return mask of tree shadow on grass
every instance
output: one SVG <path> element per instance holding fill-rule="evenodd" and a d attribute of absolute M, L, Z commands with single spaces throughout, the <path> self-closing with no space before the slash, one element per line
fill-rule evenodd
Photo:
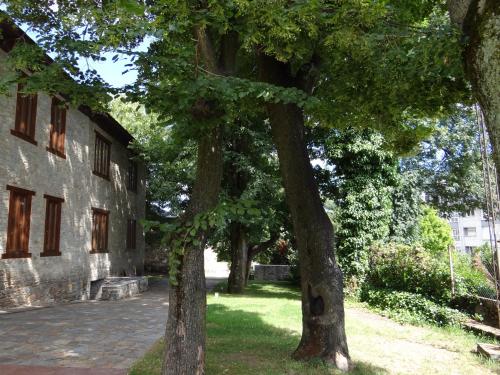
<path fill-rule="evenodd" d="M 235 375 L 321 375 L 342 374 L 338 371 L 325 365 L 319 361 L 301 362 L 290 359 L 291 354 L 298 344 L 300 337 L 296 332 L 276 327 L 265 322 L 260 314 L 241 310 L 233 310 L 222 304 L 208 304 L 207 309 L 207 340 L 206 375 L 228 374 Z M 129 375 L 160 375 L 164 348 L 163 340 L 159 340 L 130 370 Z M 360 361 L 355 361 L 353 370 L 349 374 L 358 375 L 383 375 L 388 374 L 388 370 Z"/>
<path fill-rule="evenodd" d="M 296 332 L 276 327 L 264 321 L 260 314 L 241 310 L 233 310 L 222 304 L 209 304 L 207 311 L 207 329 L 208 333 L 207 350 L 207 374 L 219 374 L 223 373 L 243 375 L 250 374 L 275 375 L 289 374 L 304 375 L 340 374 L 341 373 L 319 361 L 304 362 L 292 360 L 290 356 L 300 341 L 300 337 Z M 355 361 L 353 370 L 349 373 L 364 375 L 387 374 L 388 370 L 363 362 Z M 259 292 L 260 297 L 264 296 Z"/>

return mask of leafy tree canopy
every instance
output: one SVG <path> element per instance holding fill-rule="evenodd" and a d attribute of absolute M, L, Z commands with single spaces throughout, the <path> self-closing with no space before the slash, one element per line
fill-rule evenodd
<path fill-rule="evenodd" d="M 38 36 L 37 41 L 47 51 L 57 56 L 57 65 L 86 85 L 101 87 L 102 91 L 110 91 L 94 70 L 78 71 L 75 67 L 81 57 L 94 60 L 118 59 L 125 55 L 131 59 L 130 68 L 138 70 L 139 78 L 134 84 L 124 88 L 132 98 L 142 102 L 162 116 L 173 116 L 176 122 L 199 134 L 203 127 L 193 125 L 192 110 L 200 96 L 211 103 L 231 122 L 242 108 L 259 108 L 255 104 L 264 101 L 295 102 L 305 109 L 311 122 L 336 127 L 349 126 L 376 127 L 400 148 L 408 149 L 429 133 L 429 126 L 415 119 L 453 110 L 453 103 L 468 100 L 468 91 L 463 79 L 458 46 L 441 1 L 373 1 L 363 0 L 323 1 L 248 0 L 228 1 L 192 1 L 166 0 L 151 2 L 128 0 L 95 2 L 68 0 L 41 2 L 34 0 L 4 0 L 7 12 L 16 22 L 28 24 Z M 226 47 L 219 42 L 223 36 L 237 35 L 238 52 L 238 73 L 214 74 L 201 62 L 193 30 L 207 30 L 216 49 Z M 255 56 L 264 53 L 291 64 L 298 77 L 313 78 L 313 87 L 278 87 L 255 80 Z M 48 67 L 23 57 L 27 54 L 20 46 L 10 59 L 14 66 L 38 72 Z M 43 80 L 29 87 L 34 90 L 45 85 L 64 92 L 64 87 L 54 87 L 54 81 Z M 145 52 L 137 48 L 145 41 L 151 42 Z"/>

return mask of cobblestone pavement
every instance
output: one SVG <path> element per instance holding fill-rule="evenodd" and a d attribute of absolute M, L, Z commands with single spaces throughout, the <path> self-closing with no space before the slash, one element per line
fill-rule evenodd
<path fill-rule="evenodd" d="M 93 301 L 63 305 L 9 314 L 0 315 L 0 373 L 3 373 L 1 365 L 17 365 L 63 367 L 126 369 L 137 359 L 143 355 L 154 342 L 164 334 L 168 305 L 168 287 L 165 281 L 152 284 L 148 291 L 135 297 L 118 301 Z"/>

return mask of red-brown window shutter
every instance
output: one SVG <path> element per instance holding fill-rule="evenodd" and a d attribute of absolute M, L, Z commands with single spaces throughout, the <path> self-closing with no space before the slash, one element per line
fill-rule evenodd
<path fill-rule="evenodd" d="M 44 249 L 40 256 L 56 256 L 61 255 L 60 250 L 60 238 L 61 216 L 62 204 L 64 199 L 46 195 L 44 195 L 46 202 L 45 231 L 44 242 Z"/>
<path fill-rule="evenodd" d="M 31 217 L 31 203 L 32 197 L 36 192 L 8 185 L 6 186 L 10 193 L 8 221 L 7 236 L 6 251 L 2 256 L 2 258 L 9 258 L 30 257 L 29 248 L 30 221 Z"/>
<path fill-rule="evenodd" d="M 97 132 L 95 132 L 95 143 L 94 166 L 93 173 L 99 176 L 104 178 L 109 179 L 110 167 L 111 146 L 111 142 L 109 141 Z"/>
<path fill-rule="evenodd" d="M 133 160 L 129 160 L 128 170 L 127 181 L 127 188 L 133 192 L 137 192 L 137 188 L 138 182 L 137 184 L 138 174 L 138 170 L 137 163 Z"/>
<path fill-rule="evenodd" d="M 109 211 L 104 210 L 96 208 L 92 208 L 92 232 L 91 253 L 108 252 L 108 237 L 109 215 Z"/>
<path fill-rule="evenodd" d="M 22 94 L 21 91 L 25 88 L 23 84 L 19 83 L 17 95 L 15 124 L 14 129 L 11 130 L 11 133 L 36 145 L 35 136 L 36 117 L 37 105 L 37 94 Z"/>
<path fill-rule="evenodd" d="M 127 238 L 126 245 L 127 249 L 136 249 L 136 232 L 137 224 L 136 220 L 132 219 L 128 219 L 130 220 L 127 220 Z"/>
<path fill-rule="evenodd" d="M 66 117 L 66 108 L 60 100 L 56 98 L 52 98 L 51 111 L 50 137 L 48 150 L 62 157 L 65 157 L 65 153 L 64 149 L 65 145 Z"/>

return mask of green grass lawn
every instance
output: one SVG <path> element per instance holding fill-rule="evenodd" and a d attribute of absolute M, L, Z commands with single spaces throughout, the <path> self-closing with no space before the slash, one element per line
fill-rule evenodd
<path fill-rule="evenodd" d="M 260 374 L 264 375 L 301 374 L 337 374 L 334 370 L 319 363 L 304 363 L 291 360 L 290 355 L 299 342 L 301 329 L 300 294 L 297 289 L 285 283 L 274 284 L 252 283 L 243 297 L 221 294 L 217 299 L 212 292 L 208 298 L 207 332 L 207 374 Z M 346 306 L 346 327 L 349 347 L 355 368 L 352 374 L 460 374 L 475 375 L 498 374 L 500 369 L 497 364 L 485 360 L 470 352 L 476 348 L 477 337 L 455 328 L 419 327 L 399 324 L 371 312 L 358 303 L 347 301 Z M 130 375 L 154 375 L 160 373 L 162 345 L 161 340 L 139 361 L 131 369 Z"/>

